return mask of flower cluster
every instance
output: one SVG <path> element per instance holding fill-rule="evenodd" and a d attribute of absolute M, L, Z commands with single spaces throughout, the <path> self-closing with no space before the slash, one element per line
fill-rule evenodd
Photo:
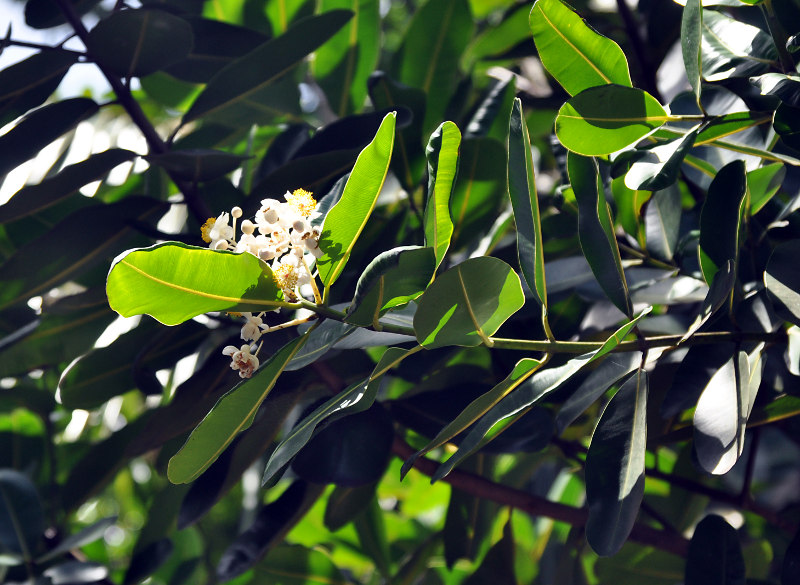
<path fill-rule="evenodd" d="M 300 287 L 314 282 L 309 265 L 322 255 L 319 245 L 320 229 L 310 223 L 318 214 L 316 210 L 317 203 L 312 194 L 304 189 L 298 189 L 293 192 L 286 192 L 285 202 L 270 198 L 261 201 L 261 206 L 252 220 L 244 219 L 239 223 L 240 235 L 236 240 L 236 223 L 244 215 L 240 207 L 234 207 L 230 213 L 223 212 L 216 218 L 209 218 L 201 228 L 202 239 L 214 250 L 230 250 L 236 253 L 250 253 L 270 264 L 276 280 L 288 301 L 297 301 Z M 231 367 L 238 371 L 241 378 L 249 378 L 258 366 L 257 349 L 250 345 L 243 345 L 239 348 L 228 346 L 222 352 L 232 357 Z M 241 338 L 247 342 L 257 342 L 263 333 L 270 328 L 262 322 L 263 314 L 242 313 L 246 321 L 241 331 Z"/>

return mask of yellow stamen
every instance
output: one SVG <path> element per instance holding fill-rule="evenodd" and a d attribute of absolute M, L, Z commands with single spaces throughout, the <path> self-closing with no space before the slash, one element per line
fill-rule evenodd
<path fill-rule="evenodd" d="M 290 194 L 286 194 L 286 200 L 293 210 L 303 217 L 307 217 L 316 210 L 317 201 L 314 198 L 312 193 L 302 189 L 298 189 Z"/>
<path fill-rule="evenodd" d="M 201 236 L 203 240 L 207 243 L 211 242 L 210 232 L 213 228 L 215 224 L 216 220 L 215 218 L 208 218 L 206 222 L 201 226 Z"/>

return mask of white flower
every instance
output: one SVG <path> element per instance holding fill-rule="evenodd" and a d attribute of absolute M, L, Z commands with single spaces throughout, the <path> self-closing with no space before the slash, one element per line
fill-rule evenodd
<path fill-rule="evenodd" d="M 263 322 L 261 318 L 257 316 L 253 316 L 249 311 L 242 314 L 247 320 L 241 331 L 241 338 L 246 341 L 258 341 L 262 334 L 261 327 Z"/>
<path fill-rule="evenodd" d="M 222 241 L 226 243 L 234 238 L 234 232 L 233 227 L 229 225 L 230 215 L 224 211 L 215 219 L 210 217 L 201 228 L 201 234 L 204 241 L 209 242 L 209 248 L 214 249 L 225 249 L 227 245 L 223 246 Z"/>
<path fill-rule="evenodd" d="M 255 346 L 245 344 L 238 349 L 233 345 L 226 346 L 223 350 L 223 355 L 230 355 L 232 359 L 231 368 L 239 371 L 240 378 L 250 378 L 259 365 L 259 359 L 251 353 L 255 350 Z"/>

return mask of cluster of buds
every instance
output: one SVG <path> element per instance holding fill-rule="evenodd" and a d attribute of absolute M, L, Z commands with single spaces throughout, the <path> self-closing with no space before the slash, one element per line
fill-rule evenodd
<path fill-rule="evenodd" d="M 314 283 L 309 265 L 313 260 L 306 261 L 306 255 L 318 258 L 322 255 L 319 245 L 320 229 L 316 226 L 312 226 L 311 221 L 318 216 L 316 209 L 317 203 L 312 194 L 304 189 L 298 189 L 293 192 L 287 192 L 284 201 L 269 198 L 262 200 L 261 206 L 252 220 L 244 219 L 239 223 L 240 237 L 236 239 L 237 221 L 244 215 L 240 207 L 234 207 L 230 213 L 224 212 L 217 217 L 208 219 L 201 229 L 202 238 L 213 250 L 230 250 L 236 253 L 250 253 L 269 264 L 287 301 L 297 301 L 300 287 Z M 226 346 L 222 352 L 232 358 L 231 368 L 238 371 L 241 378 L 249 378 L 258 367 L 257 348 L 248 344 L 240 347 Z M 262 321 L 263 314 L 241 313 L 246 322 L 241 331 L 241 337 L 246 342 L 257 342 L 264 331 L 270 330 Z"/>

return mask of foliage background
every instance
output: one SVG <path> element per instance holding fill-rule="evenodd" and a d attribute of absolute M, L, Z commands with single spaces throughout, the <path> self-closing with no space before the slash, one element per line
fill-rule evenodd
<path fill-rule="evenodd" d="M 7 582 L 70 583 L 642 583 L 800 583 L 798 524 L 798 215 L 799 118 L 795 54 L 800 8 L 796 0 L 685 2 L 640 0 L 635 7 L 575 1 L 572 6 L 608 43 L 560 2 L 512 3 L 505 0 L 430 0 L 423 2 L 248 0 L 116 2 L 32 0 L 12 6 L 33 29 L 53 31 L 46 41 L 34 41 L 10 27 L 0 47 L 30 51 L 25 59 L 0 71 L 0 222 L 0 573 Z M 200 225 L 236 204 L 250 217 L 262 200 L 302 186 L 333 203 L 358 157 L 391 111 L 397 111 L 389 178 L 371 186 L 378 202 L 355 246 L 299 359 L 281 373 L 250 426 L 192 483 L 170 483 L 167 466 L 195 428 L 238 380 L 219 349 L 238 340 L 241 323 L 219 312 L 167 328 L 148 316 L 119 319 L 107 302 L 108 268 L 128 250 L 170 240 L 201 247 Z M 388 314 L 381 333 L 340 323 L 363 271 L 378 253 L 404 246 L 429 246 L 445 237 L 447 256 L 436 247 L 437 278 L 417 301 Z M 524 283 L 525 306 L 506 288 L 490 342 L 456 319 L 448 340 L 436 339 L 427 326 L 444 320 L 453 274 L 480 265 L 467 298 L 485 300 L 492 275 Z M 313 409 L 368 378 L 383 358 L 399 363 L 371 386 L 378 399 L 370 408 L 337 418 Z M 97 67 L 110 87 L 107 95 L 66 96 L 61 82 L 68 70 Z M 277 445 L 299 448 L 286 474 L 267 465 Z M 261 356 L 271 356 L 298 335 L 289 328 L 267 335 Z M 424 222 L 425 207 L 443 200 L 453 224 Z M 510 427 L 493 409 L 507 397 L 522 404 Z M 319 425 L 313 438 L 291 439 L 310 415 Z M 614 353 L 581 360 L 607 340 Z M 182 300 L 154 295 L 168 313 Z M 266 365 L 252 383 L 265 389 Z M 461 463 L 446 475 L 448 456 Z"/>

